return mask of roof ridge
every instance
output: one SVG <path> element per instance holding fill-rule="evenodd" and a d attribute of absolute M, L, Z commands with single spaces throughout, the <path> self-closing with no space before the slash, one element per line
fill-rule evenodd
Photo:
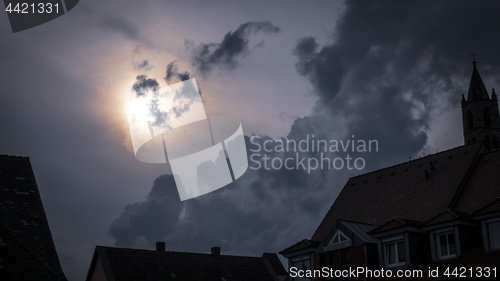
<path fill-rule="evenodd" d="M 377 225 L 366 223 L 361 222 L 350 220 L 342 219 L 338 219 L 336 220 L 346 222 L 353 223 L 367 225 L 375 226 Z"/>
<path fill-rule="evenodd" d="M 212 254 L 210 253 L 189 252 L 183 251 L 158 251 L 154 249 L 145 249 L 127 248 L 121 247 L 101 246 L 97 245 L 96 248 L 105 248 L 115 250 L 116 250 L 137 251 L 155 253 L 169 253 L 184 254 L 188 254 L 193 255 L 191 254 L 201 255 L 212 256 Z M 256 258 L 260 259 L 262 258 L 266 258 L 266 257 L 238 255 L 237 255 L 220 254 L 219 257 L 224 256 L 222 257 L 227 257 L 248 258 Z"/>
<path fill-rule="evenodd" d="M 454 147 L 449 149 L 432 154 L 427 155 L 419 158 L 414 159 L 404 162 L 390 166 L 369 172 L 357 175 L 350 178 L 348 180 L 368 175 L 370 174 L 388 169 L 390 169 L 399 166 L 413 162 L 422 160 L 423 159 L 434 156 L 460 148 L 464 148 L 468 146 L 471 146 L 479 144 L 485 142 L 481 140 L 473 143 Z"/>
<path fill-rule="evenodd" d="M 23 159 L 29 159 L 29 157 L 27 156 L 10 155 L 8 155 L 10 154 L 0 154 L 0 157 L 18 158 Z"/>

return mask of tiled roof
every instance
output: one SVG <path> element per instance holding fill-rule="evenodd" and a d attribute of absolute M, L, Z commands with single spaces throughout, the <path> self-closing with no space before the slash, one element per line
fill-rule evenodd
<path fill-rule="evenodd" d="M 500 198 L 498 199 L 497 199 L 492 202 L 474 213 L 475 216 L 487 214 L 496 212 L 500 212 Z"/>
<path fill-rule="evenodd" d="M 61 268 L 48 223 L 35 179 L 29 159 L 25 157 L 20 157 L 0 155 L 0 280 L 66 280 Z"/>
<path fill-rule="evenodd" d="M 191 253 L 132 249 L 97 246 L 87 278 L 88 281 L 92 276 L 97 256 L 101 261 L 108 281 L 119 280 L 158 280 L 167 281 L 171 280 L 175 281 L 179 280 L 186 281 L 253 281 L 257 280 L 262 281 L 276 281 L 278 277 L 273 269 L 272 261 L 265 257 L 250 257 Z"/>
<path fill-rule="evenodd" d="M 448 208 L 469 170 L 483 148 L 483 143 L 479 142 L 466 146 L 462 146 L 418 159 L 355 177 L 348 181 L 312 237 L 311 241 L 322 241 L 325 237 L 337 219 L 380 226 L 389 222 L 397 217 L 407 220 L 424 222 L 439 214 Z M 465 188 L 464 193 L 469 189 Z"/>
<path fill-rule="evenodd" d="M 477 164 L 471 176 L 459 197 L 455 206 L 454 210 L 466 213 L 471 213 L 475 212 L 499 198 L 500 198 L 500 151 L 496 151 L 482 155 Z"/>
<path fill-rule="evenodd" d="M 396 218 L 370 231 L 370 234 L 373 234 L 387 231 L 400 228 L 403 227 L 414 227 L 420 224 L 418 221 L 409 220 L 398 218 Z"/>
<path fill-rule="evenodd" d="M 283 254 L 284 254 L 310 248 L 313 247 L 313 248 L 319 245 L 320 244 L 319 241 L 311 241 L 307 239 L 304 239 L 283 250 L 278 253 Z"/>
<path fill-rule="evenodd" d="M 447 222 L 454 221 L 458 219 L 467 220 L 472 220 L 471 216 L 467 214 L 458 212 L 454 212 L 453 210 L 448 209 L 437 215 L 421 225 L 419 226 L 429 226 Z"/>

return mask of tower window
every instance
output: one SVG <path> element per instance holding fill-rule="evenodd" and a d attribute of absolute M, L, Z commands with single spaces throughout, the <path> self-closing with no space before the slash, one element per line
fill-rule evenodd
<path fill-rule="evenodd" d="M 467 125 L 467 129 L 470 130 L 473 128 L 473 117 L 471 112 L 469 110 L 467 113 L 466 119 Z"/>
<path fill-rule="evenodd" d="M 489 109 L 487 108 L 485 108 L 484 113 L 484 123 L 485 127 L 491 127 L 491 123 L 490 118 Z"/>

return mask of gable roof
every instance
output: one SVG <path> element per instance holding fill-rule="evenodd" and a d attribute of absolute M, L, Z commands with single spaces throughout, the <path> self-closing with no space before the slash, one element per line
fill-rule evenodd
<path fill-rule="evenodd" d="M 170 280 L 197 281 L 201 280 L 212 281 L 252 281 L 256 280 L 267 281 L 278 281 L 277 276 L 272 263 L 268 257 L 252 257 L 221 255 L 164 251 L 132 249 L 97 246 L 94 255 L 87 277 L 87 281 L 91 278 L 98 258 L 101 262 L 108 281 L 117 280 L 159 280 L 166 281 Z M 282 272 L 286 272 L 283 268 Z"/>
<path fill-rule="evenodd" d="M 61 268 L 41 199 L 29 159 L 25 157 L 20 157 L 0 155 L 0 280 L 67 280 Z"/>
<path fill-rule="evenodd" d="M 360 223 L 344 221 L 340 220 L 340 222 L 344 225 L 360 239 L 365 243 L 376 243 L 376 240 L 368 234 L 374 227 L 373 225 L 364 224 Z"/>
<path fill-rule="evenodd" d="M 471 174 L 472 169 L 484 147 L 482 141 L 473 144 L 452 149 L 376 171 L 351 178 L 344 187 L 311 238 L 312 241 L 323 241 L 336 219 L 381 226 L 398 217 L 410 221 L 424 222 L 446 210 L 454 199 L 467 175 Z"/>

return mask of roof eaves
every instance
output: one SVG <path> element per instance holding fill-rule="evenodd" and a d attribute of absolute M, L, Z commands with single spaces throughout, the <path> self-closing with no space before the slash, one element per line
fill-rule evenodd
<path fill-rule="evenodd" d="M 475 212 L 472 215 L 474 218 L 479 219 L 485 218 L 498 215 L 496 214 L 499 213 L 500 213 L 500 206 L 498 207 L 494 206 L 496 205 L 500 205 L 500 198 L 497 198 L 491 202 Z"/>
<path fill-rule="evenodd" d="M 407 228 L 405 229 L 412 230 L 418 230 L 417 226 L 420 224 L 418 221 L 411 220 L 399 218 L 395 218 L 391 220 L 382 225 L 375 228 L 368 232 L 368 234 L 377 235 L 398 229 Z M 396 225 L 392 227 L 387 227 L 392 224 Z"/>

